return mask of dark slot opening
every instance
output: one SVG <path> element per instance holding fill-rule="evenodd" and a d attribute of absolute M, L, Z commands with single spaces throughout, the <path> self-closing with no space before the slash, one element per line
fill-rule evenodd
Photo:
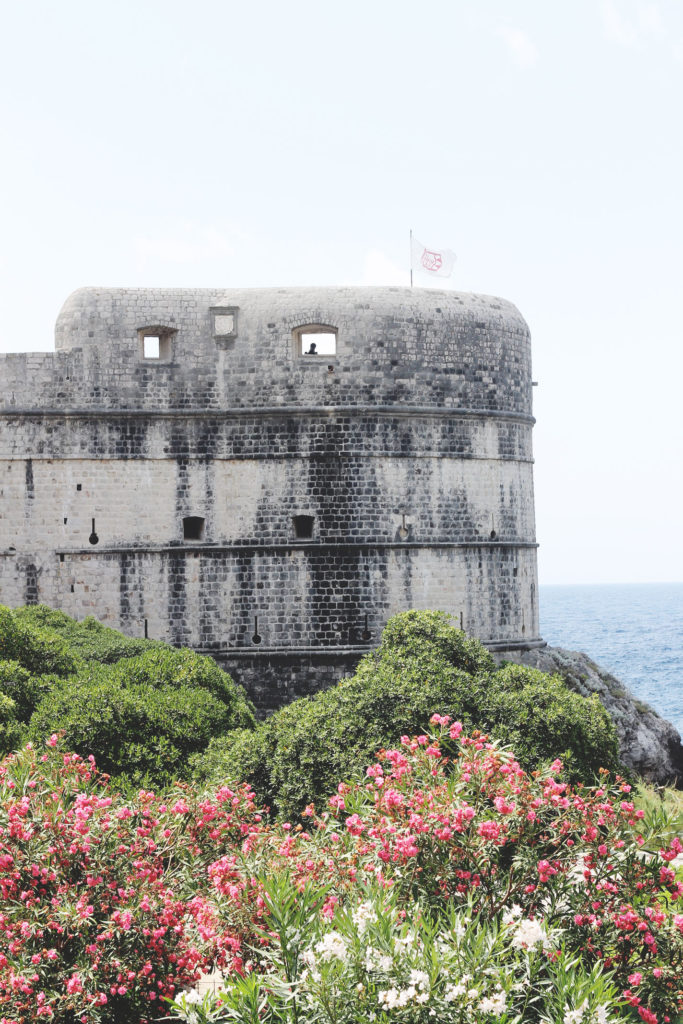
<path fill-rule="evenodd" d="M 293 522 L 296 539 L 311 539 L 313 535 L 314 517 L 309 515 L 298 515 L 293 517 Z"/>
<path fill-rule="evenodd" d="M 193 516 L 183 517 L 183 534 L 184 540 L 197 541 L 202 540 L 204 535 L 205 521 L 204 517 Z"/>

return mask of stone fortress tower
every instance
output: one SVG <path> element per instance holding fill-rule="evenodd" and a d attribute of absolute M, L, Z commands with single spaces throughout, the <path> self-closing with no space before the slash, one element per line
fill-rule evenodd
<path fill-rule="evenodd" d="M 0 355 L 0 602 L 12 605 L 42 601 L 80 619 L 89 614 L 128 634 L 162 639 L 212 655 L 246 686 L 257 705 L 266 710 L 341 677 L 375 644 L 389 615 L 411 608 L 442 609 L 493 650 L 510 652 L 540 646 L 532 469 L 532 388 L 529 331 L 514 305 L 488 296 L 406 288 L 162 289 L 84 289 L 69 296 L 57 320 L 55 353 Z"/>

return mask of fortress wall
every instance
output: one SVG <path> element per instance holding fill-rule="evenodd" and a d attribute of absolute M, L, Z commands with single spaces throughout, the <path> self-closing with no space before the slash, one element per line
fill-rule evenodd
<path fill-rule="evenodd" d="M 205 461 L 85 459 L 0 460 L 0 550 L 11 546 L 29 552 L 88 549 L 94 521 L 99 546 L 164 546 L 183 543 L 183 517 L 194 514 L 205 518 L 204 542 L 208 544 L 288 544 L 296 538 L 292 517 L 303 513 L 314 517 L 312 540 L 326 542 L 395 542 L 405 517 L 407 540 L 424 544 L 489 540 L 492 530 L 499 541 L 534 540 L 533 504 L 529 499 L 531 464 L 490 460 L 457 461 L 442 458 L 362 459 L 341 456 L 336 460 Z"/>
<path fill-rule="evenodd" d="M 0 458 L 33 457 L 76 459 L 96 457 L 170 459 L 250 459 L 336 457 L 341 453 L 366 458 L 385 456 L 397 459 L 413 455 L 531 461 L 531 417 L 469 413 L 433 408 L 356 406 L 344 410 L 335 407 L 257 408 L 242 411 L 233 409 L 211 414 L 204 411 L 151 413 L 133 411 L 127 414 L 100 412 L 85 413 L 56 411 L 28 413 L 15 410 L 1 410 Z"/>
<path fill-rule="evenodd" d="M 43 601 L 79 618 L 89 613 L 133 636 L 146 634 L 211 653 L 245 684 L 261 709 L 329 684 L 376 643 L 387 617 L 406 608 L 442 608 L 495 649 L 538 645 L 529 336 L 525 323 L 511 304 L 487 297 L 401 289 L 347 289 L 232 291 L 85 289 L 69 297 L 57 324 L 57 353 L 0 358 L 0 601 L 11 605 Z M 303 323 L 326 324 L 338 329 L 336 356 L 305 358 L 294 345 L 292 330 Z M 142 357 L 140 330 L 170 331 L 164 357 L 152 362 Z M 213 308 L 234 310 L 235 337 L 215 337 Z M 183 517 L 203 518 L 201 537 L 183 536 Z M 297 536 L 293 516 L 313 516 L 311 538 Z"/>
<path fill-rule="evenodd" d="M 255 614 L 260 616 L 258 630 L 270 646 L 328 646 L 335 643 L 360 643 L 366 616 L 376 636 L 389 615 L 408 608 L 439 608 L 453 614 L 467 628 L 491 644 L 537 638 L 537 616 L 530 588 L 534 580 L 533 550 L 517 544 L 502 544 L 488 549 L 472 545 L 426 549 L 409 545 L 391 548 L 368 545 L 332 549 L 325 545 L 272 550 L 241 549 L 167 550 L 163 552 L 107 550 L 69 554 L 63 557 L 19 554 L 0 560 L 0 582 L 5 602 L 16 605 L 40 601 L 58 607 L 78 618 L 90 613 L 131 635 L 144 635 L 144 618 L 148 619 L 150 635 L 197 647 L 250 646 Z"/>

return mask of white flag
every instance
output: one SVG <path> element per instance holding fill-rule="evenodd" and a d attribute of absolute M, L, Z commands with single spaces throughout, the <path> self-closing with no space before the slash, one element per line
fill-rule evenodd
<path fill-rule="evenodd" d="M 411 243 L 411 269 L 419 270 L 431 276 L 447 277 L 451 275 L 456 258 L 456 254 L 448 249 L 439 250 L 427 248 L 420 242 L 412 236 Z"/>

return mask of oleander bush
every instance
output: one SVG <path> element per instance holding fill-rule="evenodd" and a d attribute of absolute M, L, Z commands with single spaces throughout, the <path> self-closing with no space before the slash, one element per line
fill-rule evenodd
<path fill-rule="evenodd" d="M 191 984 L 210 963 L 239 968 L 240 937 L 219 921 L 206 879 L 206 867 L 226 845 L 239 844 L 241 837 L 259 818 L 248 790 L 223 791 L 212 800 L 179 788 L 162 798 L 143 789 L 129 801 L 112 790 L 90 759 L 56 751 L 56 734 L 42 754 L 29 746 L 0 763 L 0 1023 L 25 1024 L 47 1020 L 59 1024 L 136 1024 L 168 1015 L 164 998 Z"/>
<path fill-rule="evenodd" d="M 213 783 L 233 779 L 247 779 L 260 800 L 284 817 L 296 815 L 309 801 L 319 801 L 337 781 L 368 763 L 376 751 L 419 729 L 435 706 L 473 728 L 485 729 L 502 740 L 513 744 L 524 767 L 530 770 L 560 754 L 573 781 L 592 782 L 601 766 L 613 771 L 620 767 L 616 734 L 611 718 L 596 697 L 585 698 L 571 691 L 561 679 L 524 666 L 507 665 L 498 670 L 485 647 L 452 626 L 444 613 L 411 611 L 393 617 L 386 626 L 379 648 L 363 657 L 354 676 L 313 697 L 297 700 L 276 712 L 250 736 L 241 733 L 212 740 L 206 751 L 193 760 L 196 778 Z"/>
<path fill-rule="evenodd" d="M 214 794 L 199 794 L 187 785 L 161 795 L 145 789 L 127 798 L 115 792 L 90 761 L 58 749 L 59 737 L 51 736 L 44 752 L 28 748 L 0 763 L 0 1023 L 141 1024 L 170 1015 L 194 1024 L 210 1021 L 243 1024 L 390 1024 L 472 1024 L 603 1024 L 630 1020 L 667 1024 L 683 1009 L 683 890 L 670 867 L 683 850 L 670 820 L 634 806 L 630 784 L 603 771 L 599 788 L 571 787 L 558 760 L 529 775 L 508 749 L 440 714 L 432 716 L 432 729 L 382 751 L 365 772 L 340 785 L 318 812 L 310 805 L 299 822 L 270 823 L 261 816 L 249 787 L 222 787 Z M 224 993 L 201 1000 L 190 987 L 213 962 L 224 971 Z"/>

